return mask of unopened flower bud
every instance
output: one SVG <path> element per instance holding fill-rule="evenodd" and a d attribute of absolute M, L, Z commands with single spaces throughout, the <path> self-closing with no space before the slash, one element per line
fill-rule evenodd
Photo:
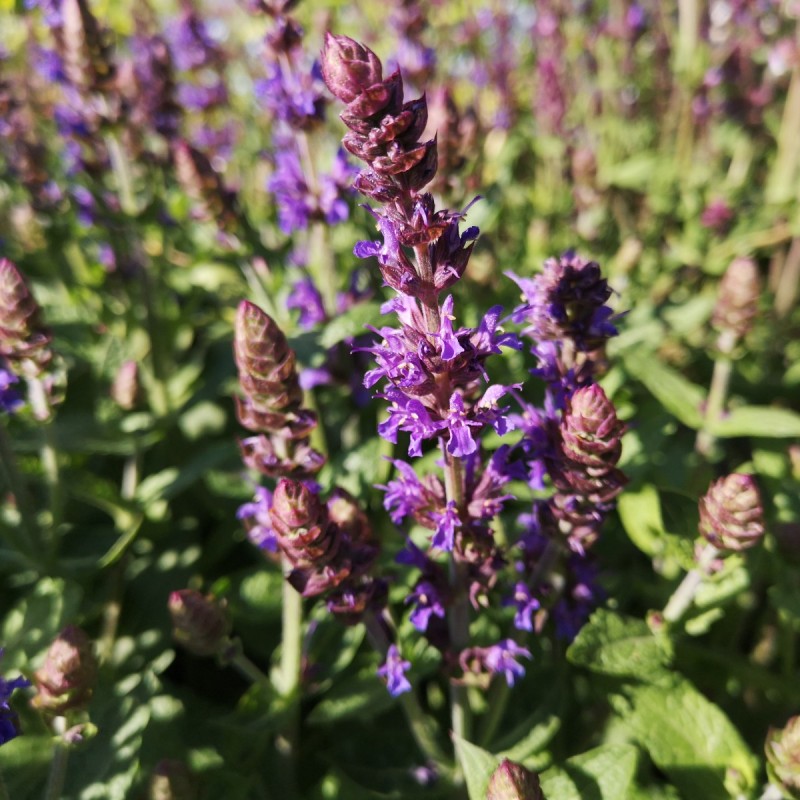
<path fill-rule="evenodd" d="M 770 729 L 765 745 L 765 751 L 767 759 L 767 771 L 771 782 L 779 787 L 784 792 L 784 796 L 793 800 L 800 800 L 800 716 L 792 717 L 782 730 Z"/>
<path fill-rule="evenodd" d="M 111 387 L 111 397 L 122 410 L 130 410 L 134 408 L 139 400 L 140 389 L 138 363 L 134 361 L 126 361 L 119 367 Z"/>
<path fill-rule="evenodd" d="M 322 516 L 322 504 L 318 495 L 310 490 L 303 482 L 285 478 L 280 480 L 275 490 L 270 515 L 273 525 L 278 532 L 284 536 L 290 536 L 295 532 L 307 529 L 319 523 Z"/>
<path fill-rule="evenodd" d="M 490 778 L 487 792 L 486 800 L 546 800 L 542 792 L 537 775 L 523 766 L 508 759 L 503 759 Z"/>
<path fill-rule="evenodd" d="M 173 635 L 176 641 L 191 653 L 201 656 L 217 655 L 226 641 L 231 629 L 231 625 L 223 606 L 211 595 L 205 596 L 196 590 L 186 589 L 172 592 L 170 596 L 168 605 L 173 625 Z"/>
<path fill-rule="evenodd" d="M 748 258 L 737 258 L 728 267 L 720 283 L 717 300 L 712 319 L 713 326 L 721 332 L 727 332 L 737 339 L 744 337 L 752 327 L 753 321 L 757 313 L 761 284 L 758 268 L 755 262 Z"/>
<path fill-rule="evenodd" d="M 178 140 L 173 146 L 172 150 L 176 176 L 181 186 L 188 196 L 198 204 L 197 210 L 202 217 L 216 221 L 220 228 L 227 230 L 234 229 L 238 223 L 236 195 L 225 187 L 222 178 L 204 154 L 183 140 Z"/>
<path fill-rule="evenodd" d="M 36 378 L 52 360 L 52 354 L 49 348 L 52 337 L 40 322 L 40 309 L 15 265 L 6 259 L 0 259 L 0 356 L 4 356 L 15 370 Z"/>
<path fill-rule="evenodd" d="M 79 627 L 72 625 L 65 628 L 52 643 L 46 655 L 43 666 L 33 675 L 38 694 L 32 702 L 35 706 L 55 715 L 61 715 L 70 710 L 85 710 L 91 698 L 97 678 L 98 664 L 91 641 L 85 632 Z"/>
<path fill-rule="evenodd" d="M 713 483 L 699 504 L 700 519 L 699 532 L 712 545 L 722 551 L 737 552 L 753 546 L 764 536 L 763 509 L 759 492 L 753 476 L 735 473 L 722 478 Z"/>
<path fill-rule="evenodd" d="M 382 81 L 382 66 L 378 57 L 368 48 L 348 37 L 326 33 L 322 56 L 322 68 L 323 78 L 330 91 L 343 102 L 349 104 L 366 90 Z"/>
<path fill-rule="evenodd" d="M 61 6 L 62 30 L 59 39 L 61 45 L 65 71 L 69 80 L 74 86 L 88 91 L 105 92 L 112 86 L 116 73 L 115 66 L 111 58 L 112 48 L 112 38 L 109 30 L 101 28 L 85 0 L 64 0 Z"/>
<path fill-rule="evenodd" d="M 178 760 L 164 759 L 157 764 L 151 776 L 148 788 L 148 800 L 195 800 L 197 793 L 196 783 L 190 771 L 184 763 Z"/>
<path fill-rule="evenodd" d="M 563 454 L 569 459 L 590 469 L 603 470 L 614 466 L 619 459 L 621 448 L 621 437 L 624 432 L 624 424 L 617 419 L 615 407 L 598 384 L 591 384 L 576 390 L 568 400 L 561 425 Z"/>

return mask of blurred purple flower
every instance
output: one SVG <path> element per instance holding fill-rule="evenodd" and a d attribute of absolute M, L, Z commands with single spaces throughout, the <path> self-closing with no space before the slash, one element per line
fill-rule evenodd
<path fill-rule="evenodd" d="M 18 377 L 3 366 L 0 361 L 0 411 L 7 413 L 12 413 L 18 409 L 24 402 L 14 386 L 19 381 Z"/>
<path fill-rule="evenodd" d="M 378 670 L 378 675 L 386 680 L 388 692 L 394 697 L 411 690 L 411 685 L 405 675 L 410 668 L 410 662 L 402 659 L 396 645 L 392 644 L 388 650 L 385 663 Z"/>
<path fill-rule="evenodd" d="M 237 519 L 245 521 L 249 540 L 260 549 L 273 553 L 278 551 L 277 539 L 271 522 L 270 511 L 272 503 L 272 493 L 264 487 L 256 486 L 254 501 L 241 505 L 236 514 Z"/>
<path fill-rule="evenodd" d="M 7 743 L 19 735 L 18 720 L 16 713 L 11 709 L 9 701 L 14 691 L 20 689 L 30 686 L 31 682 L 22 677 L 19 677 L 9 681 L 0 676 L 0 745 Z M 0 657 L 1 659 L 4 651 L 0 648 Z"/>
<path fill-rule="evenodd" d="M 516 659 L 521 657 L 530 659 L 532 657 L 530 652 L 510 639 L 505 639 L 497 644 L 485 649 L 484 664 L 491 674 L 503 674 L 509 686 L 513 686 L 518 678 L 524 676 L 526 670 Z"/>

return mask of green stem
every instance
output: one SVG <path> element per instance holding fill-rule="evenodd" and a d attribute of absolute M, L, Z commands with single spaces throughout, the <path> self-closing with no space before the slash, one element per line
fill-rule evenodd
<path fill-rule="evenodd" d="M 139 212 L 138 205 L 133 186 L 133 179 L 130 162 L 116 134 L 110 131 L 106 136 L 106 145 L 108 150 L 112 168 L 117 184 L 117 191 L 122 211 L 127 215 L 133 217 L 137 216 Z"/>
<path fill-rule="evenodd" d="M 718 342 L 718 350 L 720 354 L 715 361 L 704 417 L 703 425 L 696 438 L 696 451 L 705 457 L 709 456 L 716 440 L 710 429 L 722 416 L 724 410 L 732 372 L 732 363 L 731 354 L 738 338 L 733 331 L 724 331 L 720 336 Z"/>
<path fill-rule="evenodd" d="M 766 194 L 767 200 L 774 203 L 781 203 L 789 200 L 796 189 L 796 177 L 798 165 L 800 161 L 800 150 L 797 133 L 800 128 L 800 63 L 793 67 L 791 80 L 783 112 L 778 138 L 777 154 L 769 177 Z M 797 25 L 797 41 L 800 45 L 800 21 Z"/>
<path fill-rule="evenodd" d="M 6 784 L 3 778 L 2 773 L 0 773 L 0 800 L 11 800 L 9 792 Z"/>
<path fill-rule="evenodd" d="M 800 282 L 800 237 L 796 237 L 793 241 L 782 267 L 775 291 L 774 307 L 778 317 L 786 316 L 795 303 Z"/>
<path fill-rule="evenodd" d="M 688 573 L 671 597 L 665 607 L 662 615 L 665 622 L 670 623 L 675 623 L 682 617 L 691 605 L 700 586 L 707 576 L 708 569 L 720 551 L 711 544 L 706 544 L 699 555 L 697 567 Z"/>
<path fill-rule="evenodd" d="M 53 723 L 57 736 L 54 746 L 53 756 L 44 795 L 44 800 L 61 800 L 65 783 L 69 752 L 69 747 L 62 737 L 66 727 L 66 719 L 62 717 L 56 717 Z"/>
<path fill-rule="evenodd" d="M 678 40 L 676 70 L 679 74 L 688 72 L 693 61 L 697 50 L 700 18 L 700 7 L 699 0 L 678 0 Z"/>
<path fill-rule="evenodd" d="M 21 524 L 22 536 L 14 526 L 3 527 L 13 548 L 36 564 L 45 551 L 39 527 L 23 477 L 18 468 L 17 460 L 6 431 L 5 425 L 0 424 L 0 477 L 13 495 Z"/>
<path fill-rule="evenodd" d="M 165 338 L 159 328 L 159 316 L 156 301 L 157 291 L 154 287 L 149 268 L 143 267 L 140 271 L 140 278 L 146 316 L 146 327 L 150 345 L 150 351 L 153 374 L 153 384 L 152 405 L 157 414 L 161 416 L 167 416 L 170 410 L 170 401 L 166 383 L 166 359 L 163 344 Z"/>

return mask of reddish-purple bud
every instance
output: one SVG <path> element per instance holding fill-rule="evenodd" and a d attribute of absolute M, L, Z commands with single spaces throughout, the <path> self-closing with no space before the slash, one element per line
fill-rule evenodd
<path fill-rule="evenodd" d="M 121 409 L 129 411 L 133 409 L 139 401 L 140 397 L 139 367 L 137 361 L 126 361 L 118 369 L 111 387 L 111 397 Z"/>
<path fill-rule="evenodd" d="M 187 589 L 172 592 L 169 598 L 168 606 L 173 626 L 173 638 L 191 653 L 201 656 L 211 656 L 219 653 L 227 642 L 231 627 L 230 622 L 223 606 L 211 595 L 205 596 L 196 590 Z"/>
<path fill-rule="evenodd" d="M 562 448 L 564 456 L 568 459 L 584 466 L 591 475 L 594 470 L 602 472 L 614 466 L 618 461 L 621 450 L 621 438 L 625 428 L 623 423 L 618 420 L 613 403 L 608 399 L 603 389 L 597 384 L 591 384 L 576 390 L 568 400 L 561 424 Z"/>
<path fill-rule="evenodd" d="M 491 776 L 487 791 L 486 800 L 546 800 L 542 792 L 537 775 L 520 764 L 504 758 Z"/>
<path fill-rule="evenodd" d="M 52 360 L 52 353 L 49 348 L 52 336 L 40 322 L 40 308 L 30 292 L 22 276 L 14 264 L 6 259 L 0 259 L 0 356 L 5 357 L 15 370 L 32 377 L 37 377 Z"/>
<path fill-rule="evenodd" d="M 790 719 L 782 729 L 770 729 L 765 744 L 765 751 L 767 759 L 767 772 L 771 783 L 779 787 L 784 792 L 784 796 L 793 800 L 800 800 L 800 716 L 795 716 Z"/>
<path fill-rule="evenodd" d="M 368 48 L 348 37 L 326 33 L 322 56 L 322 70 L 323 78 L 329 90 L 344 103 L 351 103 L 364 92 L 382 81 L 382 66 L 378 57 Z"/>
<path fill-rule="evenodd" d="M 318 495 L 310 490 L 307 485 L 300 481 L 284 478 L 279 481 L 275 490 L 270 515 L 275 530 L 287 537 L 301 530 L 307 529 L 319 524 L 323 517 L 323 505 Z"/>
<path fill-rule="evenodd" d="M 69 710 L 85 710 L 91 698 L 97 679 L 98 664 L 91 641 L 81 628 L 72 625 L 65 628 L 53 642 L 47 652 L 43 666 L 34 675 L 34 680 L 37 690 L 37 694 L 32 705 L 58 717 Z"/>
<path fill-rule="evenodd" d="M 744 337 L 752 327 L 753 321 L 757 313 L 761 284 L 758 268 L 755 262 L 748 258 L 737 258 L 728 267 L 719 285 L 717 300 L 712 319 L 713 327 L 722 332 L 728 332 L 737 339 Z"/>
<path fill-rule="evenodd" d="M 737 552 L 755 546 L 765 533 L 762 505 L 759 490 L 752 475 L 733 473 L 714 482 L 699 503 L 700 520 L 699 525 L 699 532 L 710 544 L 722 551 Z"/>

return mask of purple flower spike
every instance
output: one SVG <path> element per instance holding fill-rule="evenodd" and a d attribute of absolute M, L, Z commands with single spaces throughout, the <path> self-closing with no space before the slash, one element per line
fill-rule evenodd
<path fill-rule="evenodd" d="M 405 692 L 410 691 L 412 687 L 405 674 L 410 669 L 411 663 L 401 658 L 398 648 L 394 644 L 389 647 L 385 663 L 378 670 L 378 675 L 386 680 L 388 691 L 394 698 Z"/>
<path fill-rule="evenodd" d="M 532 595 L 528 586 L 522 582 L 518 582 L 515 587 L 513 597 L 504 601 L 503 605 L 516 607 L 516 611 L 514 619 L 514 625 L 518 630 L 533 631 L 534 629 L 532 617 L 533 613 L 540 608 L 540 604 L 537 598 Z"/>

